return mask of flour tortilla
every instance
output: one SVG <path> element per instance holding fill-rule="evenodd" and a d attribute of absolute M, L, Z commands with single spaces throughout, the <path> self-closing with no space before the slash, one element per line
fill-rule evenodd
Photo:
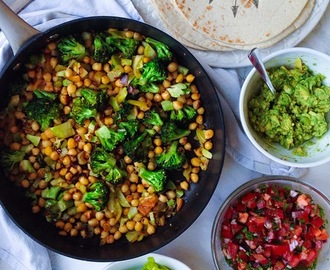
<path fill-rule="evenodd" d="M 194 49 L 202 50 L 225 51 L 229 51 L 234 49 L 232 48 L 225 46 L 207 38 L 202 34 L 195 30 L 186 20 L 175 7 L 172 0 L 164 0 L 160 1 L 158 0 L 151 0 L 151 1 L 159 16 L 162 22 L 165 26 L 167 30 L 171 35 L 174 38 L 183 44 Z"/>
<path fill-rule="evenodd" d="M 251 0 L 237 0 L 238 6 L 236 17 L 233 16 L 232 6 L 235 1 L 226 1 L 214 0 L 208 5 L 209 0 L 166 0 L 165 2 L 171 2 L 176 9 L 175 12 L 169 8 L 163 9 L 162 19 L 167 22 L 167 25 L 180 25 L 175 21 L 185 19 L 184 27 L 174 29 L 186 39 L 193 43 L 197 40 L 198 45 L 210 50 L 221 51 L 223 46 L 227 51 L 228 48 L 246 50 L 256 47 L 263 48 L 271 46 L 286 37 L 304 24 L 312 12 L 315 4 L 315 0 L 279 0 L 275 1 L 271 0 L 267 0 L 259 1 L 258 8 L 253 4 Z M 154 5 L 159 6 L 165 5 L 163 1 L 154 0 Z M 217 44 L 210 47 L 209 44 Z M 179 12 L 182 16 L 177 16 Z M 195 32 L 199 33 L 198 37 Z M 267 20 L 264 18 L 272 18 Z M 201 39 L 200 35 L 204 36 Z"/>

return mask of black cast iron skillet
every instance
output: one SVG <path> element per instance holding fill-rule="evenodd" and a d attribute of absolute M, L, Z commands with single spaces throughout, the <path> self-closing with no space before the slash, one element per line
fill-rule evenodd
<path fill-rule="evenodd" d="M 24 197 L 23 191 L 15 187 L 0 173 L 0 198 L 1 204 L 14 222 L 28 235 L 36 241 L 54 251 L 67 256 L 79 259 L 94 261 L 115 261 L 128 259 L 149 253 L 169 243 L 181 234 L 196 220 L 208 203 L 218 183 L 224 162 L 225 139 L 224 122 L 221 106 L 215 89 L 205 71 L 192 54 L 181 44 L 165 33 L 149 25 L 134 20 L 115 17 L 87 17 L 62 24 L 41 33 L 32 28 L 24 23 L 16 29 L 26 28 L 22 36 L 8 38 L 12 43 L 14 38 L 15 44 L 11 44 L 15 54 L 0 74 L 0 105 L 2 109 L 6 105 L 8 84 L 22 74 L 22 63 L 31 55 L 37 52 L 51 40 L 72 34 L 90 30 L 101 31 L 110 27 L 121 29 L 128 28 L 163 42 L 169 46 L 181 64 L 188 67 L 196 77 L 195 81 L 201 92 L 201 97 L 203 104 L 206 109 L 205 120 L 207 128 L 212 128 L 215 132 L 213 154 L 213 158 L 210 162 L 207 171 L 201 173 L 199 184 L 192 184 L 190 190 L 186 193 L 184 206 L 175 216 L 168 220 L 165 226 L 158 228 L 155 234 L 137 243 L 128 243 L 125 239 L 118 241 L 111 245 L 99 246 L 99 239 L 84 239 L 59 236 L 55 226 L 47 223 L 41 215 L 32 214 L 30 205 Z M 8 27 L 23 23 L 15 17 L 16 21 L 0 27 L 8 33 Z M 5 5 L 0 1 L 0 8 L 4 12 Z M 6 11 L 7 16 L 9 11 Z"/>

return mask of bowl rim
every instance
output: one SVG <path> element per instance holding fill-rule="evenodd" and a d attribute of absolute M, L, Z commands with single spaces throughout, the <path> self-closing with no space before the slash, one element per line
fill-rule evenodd
<path fill-rule="evenodd" d="M 217 236 L 217 232 L 221 225 L 220 220 L 221 215 L 223 214 L 227 207 L 231 205 L 237 197 L 238 194 L 242 195 L 247 193 L 251 188 L 256 187 L 263 184 L 285 185 L 292 184 L 297 184 L 302 186 L 305 188 L 310 190 L 319 196 L 318 198 L 325 202 L 330 208 L 330 198 L 317 188 L 313 185 L 301 180 L 298 178 L 290 176 L 278 175 L 270 175 L 266 176 L 263 176 L 252 179 L 242 184 L 229 194 L 223 202 L 217 212 L 212 225 L 211 234 L 211 249 L 213 262 L 217 270 L 224 270 L 219 267 L 217 258 L 216 253 L 215 243 L 215 239 Z M 312 197 L 315 202 L 315 196 L 312 196 Z M 330 223 L 330 219 L 328 219 L 329 224 Z M 222 252 L 221 250 L 218 252 Z"/>
<path fill-rule="evenodd" d="M 291 161 L 284 160 L 270 153 L 263 148 L 256 140 L 253 136 L 249 129 L 246 120 L 245 122 L 244 103 L 244 98 L 247 92 L 247 87 L 252 78 L 257 72 L 256 68 L 251 68 L 253 69 L 249 72 L 244 81 L 241 88 L 239 100 L 239 113 L 242 127 L 246 135 L 252 144 L 263 154 L 267 157 L 274 161 L 287 166 L 301 168 L 315 167 L 316 166 L 322 165 L 330 161 L 330 154 L 328 157 L 318 160 L 310 162 L 298 163 Z M 307 53 L 315 55 L 320 57 L 327 58 L 330 63 L 330 55 L 310 48 L 302 47 L 292 47 L 294 48 L 289 48 L 277 51 L 265 57 L 262 61 L 265 63 L 275 58 L 275 57 L 283 55 L 292 52 Z"/>

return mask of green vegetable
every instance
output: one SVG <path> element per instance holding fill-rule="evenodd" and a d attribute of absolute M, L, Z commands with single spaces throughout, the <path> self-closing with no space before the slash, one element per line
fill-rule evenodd
<path fill-rule="evenodd" d="M 95 210 L 98 211 L 102 210 L 106 205 L 109 199 L 109 188 L 105 182 L 103 181 L 98 181 L 96 182 L 91 184 L 88 191 L 84 194 L 83 199 L 83 201 L 88 203 L 94 206 Z"/>
<path fill-rule="evenodd" d="M 145 41 L 152 46 L 155 50 L 157 54 L 157 57 L 163 61 L 168 62 L 172 60 L 173 54 L 168 46 L 161 42 L 157 40 L 147 37 Z"/>
<path fill-rule="evenodd" d="M 161 137 L 163 142 L 167 144 L 179 139 L 183 137 L 185 137 L 189 135 L 191 131 L 188 129 L 183 129 L 179 128 L 176 124 L 171 122 L 167 122 L 162 126 L 161 133 Z"/>
<path fill-rule="evenodd" d="M 115 51 L 116 50 L 115 47 L 110 46 L 106 41 L 106 34 L 104 33 L 99 33 L 95 35 L 94 40 L 94 52 L 93 57 L 94 55 L 94 60 L 98 62 L 104 63 L 108 62 L 111 57 L 111 56 Z"/>
<path fill-rule="evenodd" d="M 61 111 L 63 107 L 57 98 L 57 94 L 48 92 L 41 90 L 35 90 L 33 93 L 33 98 L 24 106 L 24 111 L 28 119 L 34 120 L 38 122 L 42 131 L 46 129 L 52 124 L 54 120 L 59 119 L 61 115 Z"/>
<path fill-rule="evenodd" d="M 269 141 L 278 143 L 287 149 L 291 149 L 295 147 L 301 147 L 302 144 L 314 138 L 320 138 L 328 129 L 328 125 L 325 118 L 325 114 L 330 110 L 330 87 L 323 85 L 324 76 L 320 74 L 313 74 L 311 70 L 298 58 L 293 69 L 288 69 L 283 66 L 276 68 L 269 69 L 268 72 L 278 94 L 273 95 L 269 90 L 265 84 L 261 87 L 261 92 L 251 98 L 248 105 L 249 111 L 249 120 L 254 130 L 261 134 Z M 301 149 L 298 151 L 293 152 L 302 154 L 305 152 Z"/>
<path fill-rule="evenodd" d="M 124 33 L 120 31 L 113 31 L 109 32 L 109 36 L 106 37 L 106 41 L 108 45 L 114 47 L 122 53 L 124 57 L 128 58 L 132 58 L 136 51 L 138 47 L 139 43 L 139 41 L 135 39 L 125 37 Z"/>
<path fill-rule="evenodd" d="M 126 130 L 122 129 L 116 130 L 111 129 L 104 125 L 95 131 L 96 136 L 98 137 L 101 143 L 101 144 L 106 150 L 111 151 L 121 142 L 125 139 L 126 134 Z"/>
<path fill-rule="evenodd" d="M 116 185 L 120 183 L 127 175 L 126 171 L 121 168 L 117 165 L 117 161 L 115 157 L 112 153 L 107 152 L 107 151 L 100 147 L 97 147 L 92 151 L 90 159 L 90 165 L 93 172 L 94 173 L 100 176 L 105 180 L 114 185 Z"/>
<path fill-rule="evenodd" d="M 138 134 L 132 139 L 124 142 L 123 144 L 123 148 L 126 155 L 130 157 L 133 161 L 142 161 L 142 162 L 146 160 L 148 153 L 152 146 L 152 141 L 150 136 L 147 130 L 144 130 L 142 133 Z"/>
<path fill-rule="evenodd" d="M 20 160 L 21 162 L 25 156 L 26 153 L 23 151 L 17 151 L 11 150 L 8 148 L 5 149 L 1 151 L 0 160 L 0 165 L 4 171 L 10 172 L 13 169 L 16 164 L 19 164 Z"/>
<path fill-rule="evenodd" d="M 158 264 L 153 257 L 149 257 L 148 256 L 147 261 L 144 265 L 142 269 L 143 270 L 171 270 L 171 269 L 163 265 Z"/>
<path fill-rule="evenodd" d="M 57 46 L 59 50 L 61 59 L 63 63 L 67 63 L 71 60 L 73 59 L 78 60 L 82 60 L 84 56 L 88 55 L 87 54 L 87 51 L 83 44 L 80 43 L 76 38 L 72 36 L 67 36 L 69 37 L 62 38 L 60 42 L 59 42 Z"/>
<path fill-rule="evenodd" d="M 155 159 L 157 167 L 162 168 L 166 170 L 176 170 L 182 168 L 186 161 L 186 159 L 185 155 L 181 152 L 180 151 L 178 147 L 179 143 L 178 141 L 174 141 L 168 149 L 160 154 Z"/>
<path fill-rule="evenodd" d="M 139 170 L 139 176 L 153 187 L 156 192 L 160 192 L 165 188 L 166 184 L 166 175 L 165 170 L 161 169 L 153 171 L 149 170 L 144 167 L 141 167 Z"/>
<path fill-rule="evenodd" d="M 67 121 L 63 123 L 58 125 L 51 128 L 51 130 L 55 137 L 62 139 L 68 138 L 73 136 L 74 134 L 75 136 L 75 131 L 70 121 Z"/>

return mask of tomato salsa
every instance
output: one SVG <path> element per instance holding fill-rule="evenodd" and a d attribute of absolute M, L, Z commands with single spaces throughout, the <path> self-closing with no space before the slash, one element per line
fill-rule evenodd
<path fill-rule="evenodd" d="M 228 264 L 234 269 L 256 269 L 260 270 L 264 269 L 271 270 L 294 269 L 315 269 L 316 265 L 316 261 L 323 244 L 328 240 L 328 233 L 326 229 L 327 220 L 321 207 L 315 203 L 310 195 L 296 191 L 286 187 L 265 184 L 243 195 L 232 205 L 228 209 L 224 216 L 224 220 L 221 227 L 221 244 L 224 255 Z"/>

